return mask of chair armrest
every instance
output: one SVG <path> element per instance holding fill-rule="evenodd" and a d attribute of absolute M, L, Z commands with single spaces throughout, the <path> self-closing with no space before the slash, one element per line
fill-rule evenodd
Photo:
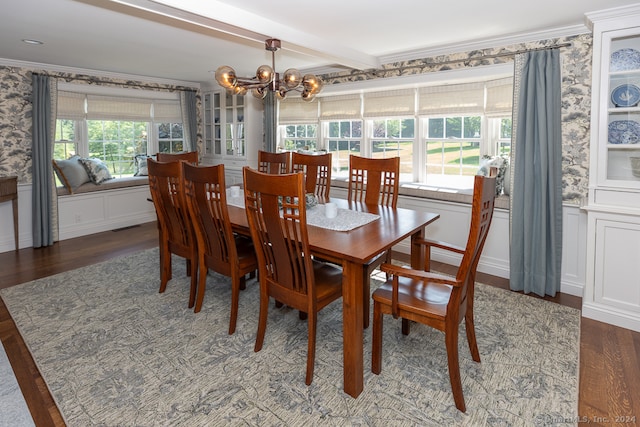
<path fill-rule="evenodd" d="M 428 239 L 416 239 L 415 242 L 429 247 L 435 247 L 446 250 L 454 252 L 461 254 L 464 254 L 466 248 L 454 245 L 447 242 L 440 241 Z"/>
<path fill-rule="evenodd" d="M 455 277 L 424 271 L 418 270 L 392 264 L 385 263 L 380 266 L 382 271 L 393 276 L 400 276 L 416 280 L 428 281 L 434 283 L 446 284 L 454 286 L 461 286 L 456 280 Z"/>

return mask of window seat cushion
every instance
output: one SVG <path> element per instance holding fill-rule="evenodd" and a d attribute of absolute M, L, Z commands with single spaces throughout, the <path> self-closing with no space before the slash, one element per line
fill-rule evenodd
<path fill-rule="evenodd" d="M 132 187 L 135 186 L 148 185 L 148 176 L 136 176 L 132 177 L 117 178 L 108 180 L 100 184 L 96 184 L 89 182 L 82 184 L 73 191 L 73 194 L 89 193 L 89 192 L 109 190 Z M 58 196 L 72 195 L 71 194 L 66 187 L 62 186 L 57 188 L 57 192 Z"/>

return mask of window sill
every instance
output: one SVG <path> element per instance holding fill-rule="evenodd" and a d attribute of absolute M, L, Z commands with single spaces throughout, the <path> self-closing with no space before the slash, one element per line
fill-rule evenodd
<path fill-rule="evenodd" d="M 472 189 L 459 189 L 429 186 L 411 183 L 401 184 L 399 190 L 399 195 L 404 196 L 424 198 L 443 201 L 468 204 L 472 204 Z M 495 208 L 504 209 L 509 209 L 509 195 L 501 195 L 496 198 L 495 204 Z M 331 185 L 335 187 L 344 188 L 348 188 L 347 181 L 343 178 L 332 179 Z"/>

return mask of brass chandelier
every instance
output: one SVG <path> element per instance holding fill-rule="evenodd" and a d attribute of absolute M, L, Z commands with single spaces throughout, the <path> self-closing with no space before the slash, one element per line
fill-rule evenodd
<path fill-rule="evenodd" d="M 254 77 L 238 77 L 232 67 L 225 65 L 218 67 L 215 73 L 215 79 L 223 88 L 227 89 L 230 93 L 238 95 L 244 95 L 250 90 L 255 97 L 263 99 L 269 90 L 273 91 L 279 99 L 284 99 L 290 91 L 295 91 L 300 92 L 303 100 L 307 101 L 311 101 L 322 88 L 323 83 L 320 78 L 312 74 L 303 75 L 296 69 L 291 68 L 286 70 L 281 80 L 280 75 L 274 71 L 275 67 L 275 52 L 282 47 L 280 39 L 266 39 L 264 48 L 272 53 L 272 65 L 263 65 L 259 66 Z"/>

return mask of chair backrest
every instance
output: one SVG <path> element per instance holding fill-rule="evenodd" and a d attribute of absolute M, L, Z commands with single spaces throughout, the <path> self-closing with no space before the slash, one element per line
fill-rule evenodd
<path fill-rule="evenodd" d="M 315 155 L 292 152 L 292 172 L 302 172 L 305 177 L 305 192 L 314 194 L 319 198 L 325 200 L 329 199 L 331 180 L 331 169 L 332 154 L 328 153 Z"/>
<path fill-rule="evenodd" d="M 492 220 L 496 195 L 496 179 L 493 175 L 491 177 L 475 175 L 470 227 L 469 234 L 464 254 L 456 276 L 456 280 L 464 284 L 460 289 L 460 294 L 464 297 L 469 291 L 472 298 L 476 269 Z"/>
<path fill-rule="evenodd" d="M 277 153 L 260 150 L 258 152 L 258 171 L 271 174 L 285 174 L 291 172 L 291 153 L 286 151 Z"/>
<path fill-rule="evenodd" d="M 389 206 L 395 208 L 397 206 L 400 166 L 400 157 L 384 158 L 368 158 L 352 155 L 349 157 L 349 177 L 348 200 L 353 201 Z"/>
<path fill-rule="evenodd" d="M 191 151 L 189 152 L 166 153 L 158 152 L 156 156 L 157 161 L 162 162 L 169 162 L 182 160 L 195 165 L 198 165 L 199 161 L 198 156 L 198 151 Z"/>
<path fill-rule="evenodd" d="M 185 197 L 198 246 L 198 251 L 203 254 L 207 261 L 207 266 L 222 274 L 230 275 L 232 264 L 238 262 L 237 252 L 227 207 L 224 165 L 208 166 L 196 166 L 184 163 L 183 170 Z"/>
<path fill-rule="evenodd" d="M 246 167 L 243 169 L 245 196 L 245 208 L 254 245 L 258 259 L 260 280 L 266 280 L 269 291 L 279 301 L 287 304 L 287 300 L 293 298 L 299 307 L 306 301 L 315 300 L 313 293 L 314 276 L 309 247 L 306 220 L 306 211 L 302 173 L 276 175 L 262 173 Z"/>
<path fill-rule="evenodd" d="M 159 162 L 148 158 L 149 185 L 152 198 L 164 237 L 172 244 L 187 247 L 194 244 L 192 231 L 182 185 L 182 166 L 184 162 Z"/>

